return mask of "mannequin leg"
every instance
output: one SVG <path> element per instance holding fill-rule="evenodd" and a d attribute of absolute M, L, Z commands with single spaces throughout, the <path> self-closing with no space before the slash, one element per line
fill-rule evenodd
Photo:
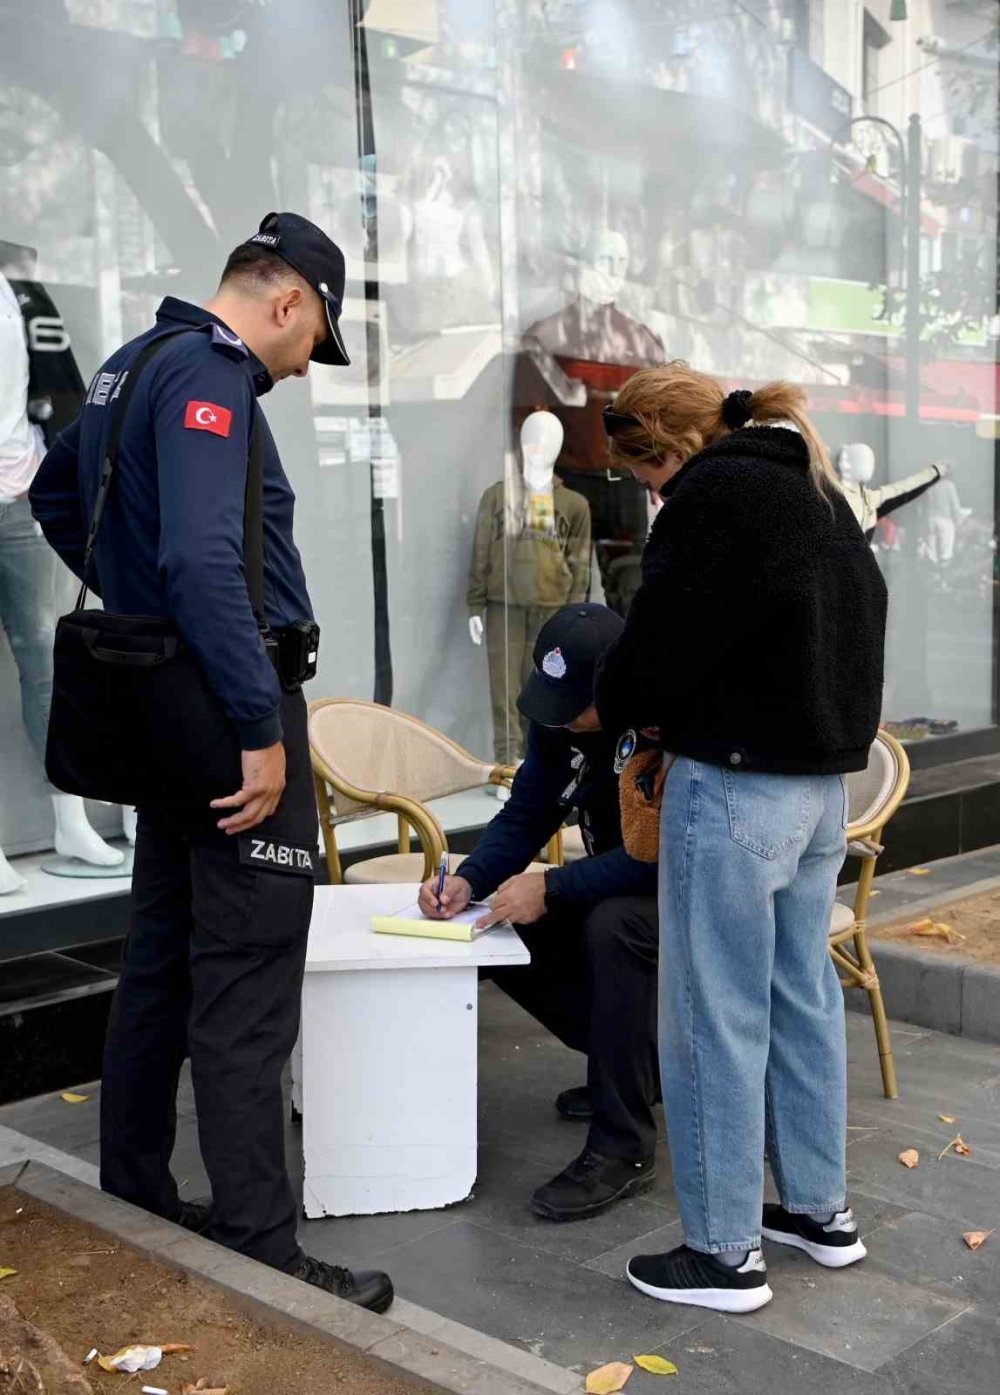
<path fill-rule="evenodd" d="M 521 686 L 520 674 L 526 616 L 525 608 L 490 602 L 486 608 L 486 633 L 494 731 L 494 755 L 498 764 L 516 764 L 523 756 L 521 721 L 516 702 Z"/>
<path fill-rule="evenodd" d="M 61 856 L 75 858 L 94 865 L 111 867 L 120 865 L 124 860 L 124 853 L 106 843 L 90 824 L 87 818 L 83 799 L 78 796 L 56 792 L 51 795 L 55 817 L 55 850 Z"/>
<path fill-rule="evenodd" d="M 0 515 L 0 617 L 19 672 L 24 729 L 43 765 L 52 690 L 52 650 L 55 613 L 55 556 L 39 532 L 26 499 L 8 504 Z M 123 861 L 123 854 L 107 844 L 88 823 L 82 798 L 55 792 L 51 793 L 55 817 L 55 848 L 59 854 L 102 866 L 117 866 Z"/>
<path fill-rule="evenodd" d="M 137 828 L 137 809 L 122 806 L 122 814 L 123 832 L 126 839 L 130 846 L 134 847 L 136 842 Z"/>
<path fill-rule="evenodd" d="M 23 890 L 27 883 L 13 870 L 0 847 L 0 896 Z"/>

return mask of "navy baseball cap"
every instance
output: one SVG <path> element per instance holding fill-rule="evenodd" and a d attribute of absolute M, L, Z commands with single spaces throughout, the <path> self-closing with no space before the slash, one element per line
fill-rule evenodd
<path fill-rule="evenodd" d="M 328 337 L 310 355 L 312 361 L 341 366 L 349 365 L 350 361 L 339 327 L 344 300 L 346 276 L 345 261 L 342 251 L 320 228 L 302 216 L 289 212 L 271 212 L 261 221 L 258 232 L 246 240 L 247 244 L 265 247 L 281 257 L 311 285 L 324 302 L 329 329 Z"/>
<path fill-rule="evenodd" d="M 595 678 L 598 662 L 624 630 L 624 620 L 605 606 L 587 603 L 567 606 L 556 612 L 540 631 L 533 650 L 533 669 L 517 700 L 518 709 L 529 720 L 546 727 L 563 727 L 577 718 L 593 703 Z"/>

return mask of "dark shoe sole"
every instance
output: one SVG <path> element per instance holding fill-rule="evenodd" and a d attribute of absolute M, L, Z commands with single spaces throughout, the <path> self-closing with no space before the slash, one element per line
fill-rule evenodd
<path fill-rule="evenodd" d="M 628 1182 L 615 1194 L 599 1202 L 591 1203 L 577 1210 L 567 1211 L 551 1207 L 543 1202 L 539 1202 L 533 1197 L 531 1203 L 531 1209 L 536 1215 L 558 1223 L 585 1219 L 602 1213 L 619 1201 L 644 1192 L 651 1188 L 656 1179 L 655 1170 Z"/>
<path fill-rule="evenodd" d="M 556 1107 L 559 1118 L 566 1122 L 577 1123 L 588 1123 L 592 1122 L 594 1116 L 592 1110 L 586 1111 L 565 1110 L 557 1105 Z"/>

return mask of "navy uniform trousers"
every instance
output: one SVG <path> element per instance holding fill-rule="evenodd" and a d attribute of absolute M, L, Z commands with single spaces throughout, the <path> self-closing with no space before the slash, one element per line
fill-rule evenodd
<path fill-rule="evenodd" d="M 530 965 L 492 969 L 488 975 L 499 987 L 571 1049 L 588 1054 L 588 1088 L 594 1113 L 587 1145 L 605 1156 L 634 1162 L 653 1156 L 657 1134 L 653 1106 L 660 1098 L 657 1046 L 657 976 L 659 933 L 656 896 L 612 897 L 592 905 L 562 905 L 532 925 L 515 927 L 532 956 Z"/>
<path fill-rule="evenodd" d="M 301 1253 L 296 1241 L 296 1207 L 285 1164 L 282 1073 L 297 1038 L 318 829 L 307 736 L 305 699 L 299 692 L 282 698 L 282 718 L 287 760 L 287 785 L 277 811 L 248 835 L 227 836 L 214 827 L 219 814 L 140 809 L 124 970 L 114 997 L 105 1052 L 101 1099 L 101 1182 L 103 1189 L 156 1214 L 176 1220 L 181 1207 L 169 1164 L 175 1138 L 177 1078 L 186 1055 L 190 1055 L 201 1151 L 212 1185 L 213 1207 L 209 1237 L 279 1269 L 293 1267 Z"/>

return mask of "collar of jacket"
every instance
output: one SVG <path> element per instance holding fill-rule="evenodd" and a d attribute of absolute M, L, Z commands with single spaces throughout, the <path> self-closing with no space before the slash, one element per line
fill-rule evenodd
<path fill-rule="evenodd" d="M 801 434 L 789 428 L 770 426 L 750 426 L 727 434 L 689 459 L 669 482 L 659 491 L 662 498 L 668 498 L 682 481 L 701 463 L 713 459 L 750 457 L 781 464 L 800 471 L 808 470 L 808 449 Z"/>
<path fill-rule="evenodd" d="M 235 338 L 235 332 L 217 316 L 202 307 L 168 295 L 161 303 L 156 314 L 157 322 L 174 321 L 194 326 L 217 325 Z M 243 343 L 247 356 L 247 366 L 251 376 L 255 393 L 258 397 L 270 391 L 275 384 L 265 364 Z"/>

